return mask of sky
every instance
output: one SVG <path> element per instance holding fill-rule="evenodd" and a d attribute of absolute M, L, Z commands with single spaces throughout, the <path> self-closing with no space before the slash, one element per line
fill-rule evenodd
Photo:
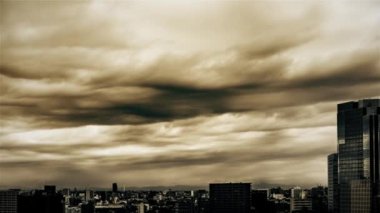
<path fill-rule="evenodd" d="M 185 1 L 13 1 L 1 1 L 0 122 L 0 187 L 29 187 L 55 184 L 59 186 L 110 187 L 113 181 L 125 186 L 206 185 L 213 182 L 251 182 L 255 186 L 263 183 L 308 186 L 327 185 L 327 155 L 336 151 L 336 105 L 342 102 L 380 96 L 380 2 L 374 1 Z"/>

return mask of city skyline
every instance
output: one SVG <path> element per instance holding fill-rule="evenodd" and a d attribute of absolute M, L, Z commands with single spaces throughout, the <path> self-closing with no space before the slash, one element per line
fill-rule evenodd
<path fill-rule="evenodd" d="M 0 187 L 33 187 L 52 184 L 64 187 L 108 187 L 110 183 L 136 187 L 151 186 L 202 185 L 218 182 L 242 182 L 306 186 L 327 185 L 327 155 L 337 152 L 336 105 L 344 102 L 369 98 L 380 98 L 380 64 L 379 59 L 380 37 L 380 3 L 374 1 L 362 2 L 288 2 L 268 1 L 248 2 L 216 1 L 178 3 L 173 1 L 155 2 L 117 1 L 105 3 L 97 1 L 89 2 L 21 2 L 1 1 L 0 124 Z"/>

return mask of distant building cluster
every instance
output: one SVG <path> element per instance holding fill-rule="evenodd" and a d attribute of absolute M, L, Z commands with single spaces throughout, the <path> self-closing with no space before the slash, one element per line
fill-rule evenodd
<path fill-rule="evenodd" d="M 42 190 L 6 190 L 0 191 L 0 213 L 277 213 L 306 212 L 318 212 L 327 213 L 327 188 L 321 186 L 310 189 L 302 189 L 299 187 L 288 189 L 277 188 L 267 189 L 252 189 L 250 183 L 215 183 L 209 185 L 209 190 L 177 191 L 170 190 L 160 191 L 143 191 L 119 190 L 115 183 L 110 190 L 90 190 L 64 189 L 56 190 L 56 186 L 47 186 Z"/>
<path fill-rule="evenodd" d="M 329 212 L 334 213 L 380 213 L 380 144 L 379 140 L 380 136 L 380 99 L 365 99 L 367 100 L 354 101 L 343 103 L 338 105 L 337 122 L 337 131 L 338 137 L 337 152 L 328 156 L 328 185 L 329 189 L 328 196 L 328 204 Z"/>

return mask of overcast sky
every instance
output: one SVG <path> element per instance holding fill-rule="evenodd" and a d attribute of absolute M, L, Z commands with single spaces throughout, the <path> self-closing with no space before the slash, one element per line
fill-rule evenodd
<path fill-rule="evenodd" d="M 62 186 L 109 186 L 113 182 L 128 186 L 175 185 L 206 185 L 211 182 L 250 182 L 309 186 L 327 183 L 327 155 L 336 151 L 336 103 L 347 101 L 380 96 L 380 2 L 346 1 L 189 1 L 182 3 L 171 1 L 160 2 L 116 1 L 63 2 L 41 1 L 1 1 L 1 66 L 0 97 L 1 103 L 0 130 L 0 186 L 40 186 L 47 183 Z"/>

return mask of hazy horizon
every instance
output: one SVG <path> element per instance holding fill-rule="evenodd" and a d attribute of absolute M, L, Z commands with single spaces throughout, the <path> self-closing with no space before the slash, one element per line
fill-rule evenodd
<path fill-rule="evenodd" d="M 380 96 L 380 2 L 372 1 L 221 1 L 156 2 L 142 1 L 59 1 L 1 1 L 0 122 L 0 186 L 41 186 L 46 183 L 61 186 L 108 186 L 114 182 L 136 187 L 145 186 L 202 185 L 214 182 L 244 182 L 306 186 L 327 185 L 327 155 L 336 151 L 336 104 L 343 102 Z"/>
<path fill-rule="evenodd" d="M 126 191 L 131 190 L 140 190 L 144 191 L 149 190 L 171 190 L 176 191 L 176 190 L 180 191 L 197 190 L 208 190 L 211 183 L 200 185 L 157 185 L 135 186 L 125 185 L 117 183 L 119 191 L 124 191 L 124 187 Z M 53 183 L 44 183 L 41 185 L 37 185 L 24 187 L 18 186 L 0 186 L 0 190 L 14 189 L 29 190 L 37 190 L 42 189 L 48 185 L 52 185 L 56 186 L 57 190 L 65 189 L 67 188 L 81 190 L 89 189 L 90 190 L 112 190 L 112 186 L 110 184 L 102 186 L 68 186 L 56 185 Z M 322 186 L 323 187 L 327 187 L 327 185 L 288 185 L 280 184 L 258 183 L 253 183 L 249 181 L 243 182 L 213 182 L 213 184 L 218 183 L 250 183 L 252 189 L 267 189 L 280 187 L 283 189 L 290 189 L 296 187 L 300 187 L 306 189 L 310 189 L 314 187 Z"/>

